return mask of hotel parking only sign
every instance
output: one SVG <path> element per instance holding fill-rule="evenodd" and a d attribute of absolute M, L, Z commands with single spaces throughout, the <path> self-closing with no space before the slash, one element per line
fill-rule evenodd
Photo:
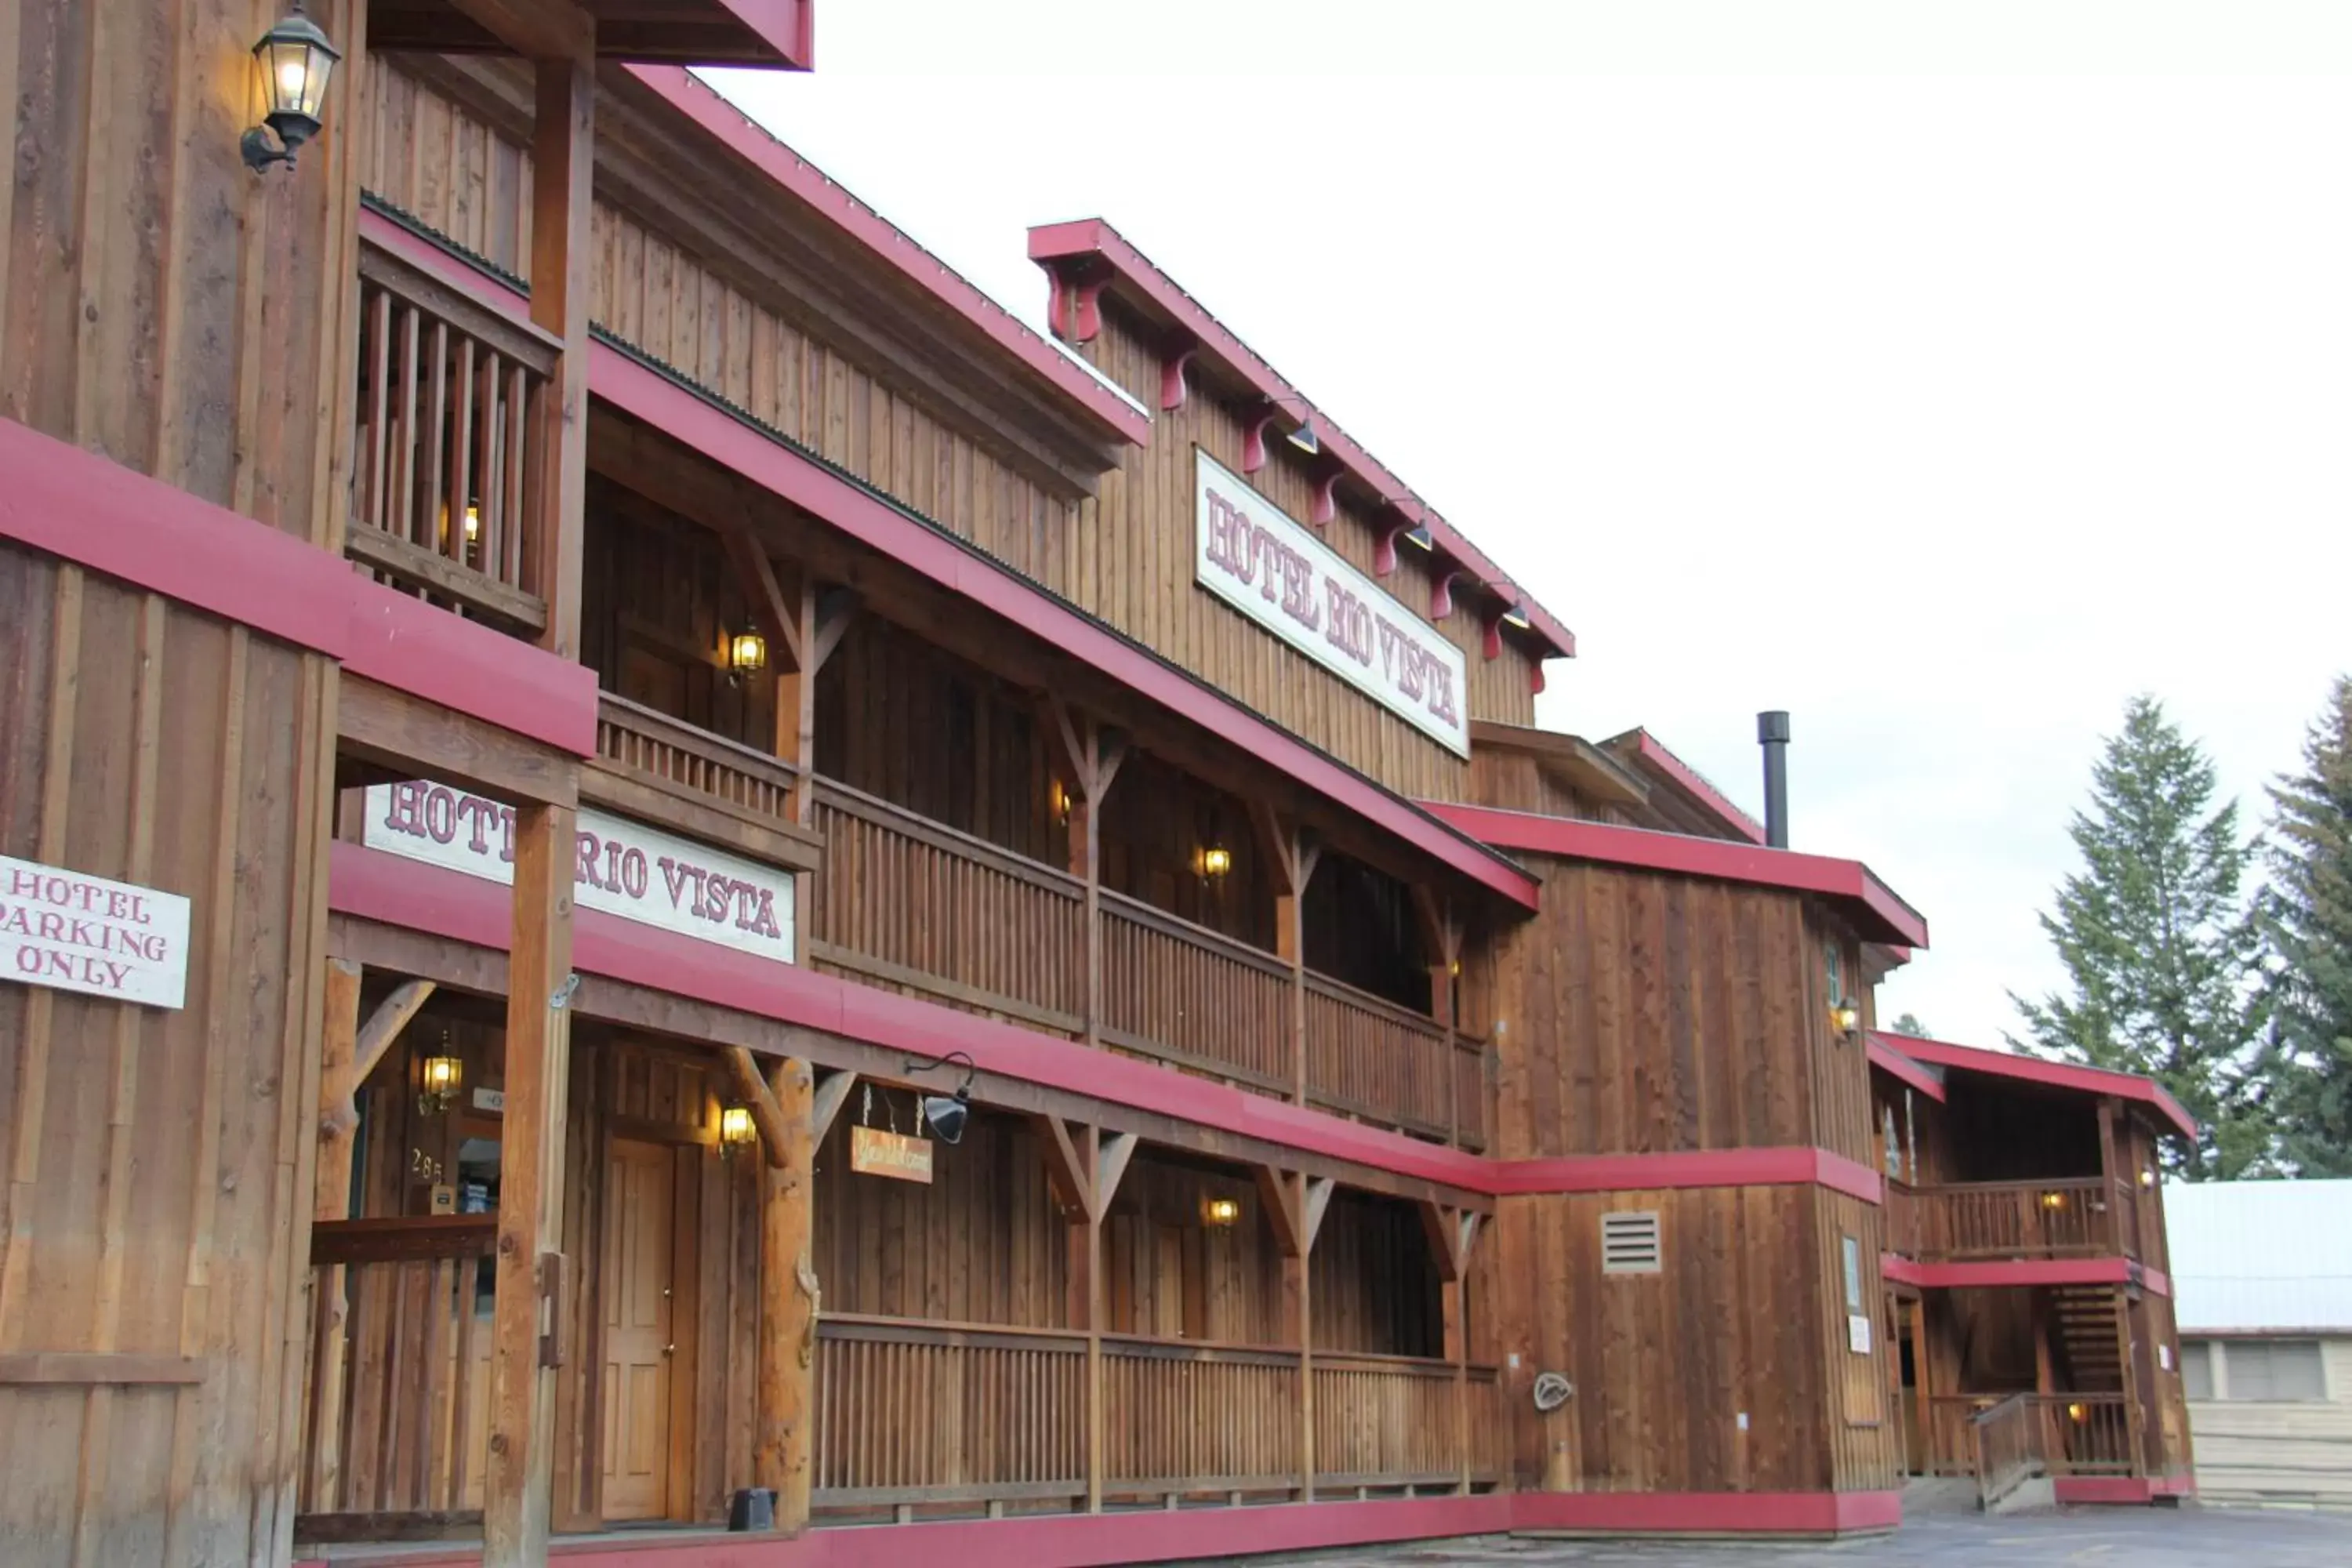
<path fill-rule="evenodd" d="M 184 1006 L 191 902 L 184 897 L 0 856 L 0 975 L 23 983 L 79 992 L 169 1009 Z"/>
<path fill-rule="evenodd" d="M 1460 648 L 1223 467 L 1196 448 L 1196 581 L 1248 617 L 1465 758 L 1470 754 L 1465 697 L 1466 661 Z"/>
<path fill-rule="evenodd" d="M 573 893 L 578 906 L 777 961 L 793 961 L 793 875 L 630 821 L 584 808 L 577 814 Z M 439 784 L 407 782 L 367 789 L 362 841 L 368 847 L 511 886 L 514 813 L 512 807 Z"/>

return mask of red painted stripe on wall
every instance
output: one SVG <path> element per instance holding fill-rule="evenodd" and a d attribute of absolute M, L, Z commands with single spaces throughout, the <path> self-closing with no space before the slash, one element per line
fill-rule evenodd
<path fill-rule="evenodd" d="M 1922 1262 L 1886 1253 L 1882 1256 L 1882 1275 L 1887 1281 L 1927 1289 L 1964 1289 L 2137 1283 L 2152 1293 L 2169 1298 L 2169 1279 L 2164 1272 L 2146 1268 L 2121 1257 L 2045 1259 Z"/>
<path fill-rule="evenodd" d="M 574 754 L 589 755 L 594 749 L 597 689 L 593 671 L 404 595 L 357 574 L 338 554 L 11 420 L 0 418 L 0 536 L 342 662 L 352 672 Z"/>
<path fill-rule="evenodd" d="M 1774 1146 L 1735 1150 L 1675 1152 L 1495 1162 L 1492 1173 L 1493 1190 L 1501 1194 L 1658 1190 L 1752 1185 L 1819 1184 L 1875 1205 L 1883 1201 L 1883 1180 L 1866 1166 L 1827 1150 L 1803 1146 Z"/>
<path fill-rule="evenodd" d="M 1523 1531 L 1615 1532 L 1691 1534 L 1828 1534 L 1895 1529 L 1901 1521 L 1900 1493 L 1892 1491 L 1859 1492 L 1646 1493 L 1606 1492 L 1516 1494 L 1514 1529 Z"/>

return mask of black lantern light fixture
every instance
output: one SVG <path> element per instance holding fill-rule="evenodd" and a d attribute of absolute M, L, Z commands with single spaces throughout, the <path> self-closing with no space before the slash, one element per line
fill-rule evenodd
<path fill-rule="evenodd" d="M 1853 997 L 1846 997 L 1833 1004 L 1831 1012 L 1832 1025 L 1842 1036 L 1850 1039 L 1860 1031 L 1861 1014 L 1858 1003 Z"/>
<path fill-rule="evenodd" d="M 333 68 L 341 57 L 320 28 L 303 14 L 300 0 L 295 0 L 294 9 L 265 33 L 251 50 L 261 73 L 266 110 L 263 124 L 248 129 L 241 142 L 243 160 L 257 174 L 278 163 L 293 164 L 299 146 L 317 133 L 321 126 L 320 111 Z"/>
<path fill-rule="evenodd" d="M 444 1026 L 437 1051 L 425 1058 L 419 1066 L 417 1107 L 421 1115 L 431 1117 L 445 1114 L 458 1102 L 463 1084 L 463 1065 L 452 1044 L 451 1030 Z"/>
<path fill-rule="evenodd" d="M 758 1134 L 754 1118 L 750 1107 L 730 1102 L 721 1108 L 719 1128 L 719 1151 L 722 1159 L 730 1159 L 740 1151 L 757 1142 Z"/>
<path fill-rule="evenodd" d="M 728 636 L 726 653 L 729 680 L 733 684 L 740 685 L 744 677 L 765 668 L 767 661 L 766 639 L 756 629 L 747 626 Z"/>
<path fill-rule="evenodd" d="M 931 1058 L 908 1057 L 902 1064 L 902 1072 L 925 1072 L 959 1062 L 964 1067 L 962 1078 L 950 1095 L 923 1096 L 919 1103 L 923 1117 L 939 1141 L 950 1146 L 959 1143 L 969 1117 L 971 1085 L 977 1068 L 969 1055 L 957 1049 Z"/>

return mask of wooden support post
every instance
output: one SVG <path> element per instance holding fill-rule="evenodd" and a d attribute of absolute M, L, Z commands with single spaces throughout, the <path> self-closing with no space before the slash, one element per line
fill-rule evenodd
<path fill-rule="evenodd" d="M 566 658 L 578 658 L 589 406 L 592 174 L 593 162 L 593 23 L 583 14 L 579 29 L 591 45 L 574 53 L 535 60 L 535 121 L 532 150 L 531 282 L 530 303 L 533 323 L 562 339 L 563 349 L 540 415 L 535 585 L 548 609 L 541 645 Z"/>
<path fill-rule="evenodd" d="M 1274 868 L 1276 895 L 1276 924 L 1278 956 L 1290 965 L 1292 1000 L 1288 1054 L 1292 1066 L 1292 1100 L 1306 1104 L 1308 1091 L 1308 1058 L 1306 1019 L 1306 976 L 1303 927 L 1304 900 L 1320 855 L 1320 847 L 1292 821 L 1283 818 L 1267 801 L 1253 799 L 1250 805 L 1253 824 L 1265 854 Z"/>
<path fill-rule="evenodd" d="M 1069 835 L 1069 870 L 1085 882 L 1085 1040 L 1090 1046 L 1100 1046 L 1103 988 L 1100 889 L 1100 810 L 1127 753 L 1126 742 L 1090 715 L 1075 715 L 1059 697 L 1048 694 L 1041 701 L 1041 721 L 1048 735 L 1058 743 L 1060 759 L 1070 786 Z"/>
<path fill-rule="evenodd" d="M 340 1220 L 349 1216 L 357 1119 L 351 1103 L 352 1069 L 358 1030 L 362 972 L 359 964 L 330 959 L 326 967 L 320 1091 L 320 1141 L 314 1186 L 314 1219 Z M 347 1330 L 344 1267 L 338 1265 L 317 1275 L 309 1416 L 313 1468 L 308 1479 L 310 1511 L 333 1511 L 341 1510 L 340 1444 L 328 1436 L 341 1429 Z"/>
<path fill-rule="evenodd" d="M 517 808 L 514 830 L 513 916 L 505 1049 L 501 1187 L 495 1267 L 496 1289 L 489 1374 L 489 1433 L 484 1487 L 484 1568 L 526 1568 L 544 1562 L 548 1544 L 552 1443 L 554 1333 L 567 1307 L 560 1298 L 565 1267 L 552 1244 L 560 1235 L 561 1184 L 568 1071 L 575 813 L 570 808 L 534 805 Z"/>
<path fill-rule="evenodd" d="M 1097 1202 L 1089 1179 L 1084 1226 L 1082 1271 L 1073 1258 L 1073 1275 L 1082 1275 L 1084 1318 L 1083 1326 L 1087 1334 L 1086 1452 L 1087 1510 L 1090 1513 L 1101 1512 L 1106 1440 L 1102 1336 L 1105 1298 L 1102 1272 L 1102 1205 Z M 1090 1174 L 1098 1169 L 1102 1151 L 1097 1129 L 1089 1127 L 1083 1131 L 1082 1169 Z"/>
<path fill-rule="evenodd" d="M 1425 886 L 1416 884 L 1412 889 L 1413 903 L 1429 962 L 1432 1016 L 1443 1031 L 1442 1047 L 1443 1092 L 1445 1104 L 1449 1143 L 1460 1144 L 1461 1122 L 1458 1068 L 1454 1059 L 1455 1031 L 1454 983 L 1463 947 L 1464 928 L 1450 901 Z"/>
<path fill-rule="evenodd" d="M 2142 1477 L 2151 1473 L 2147 1461 L 2147 1444 L 2144 1426 L 2147 1415 L 2141 1396 L 2137 1340 L 2132 1321 L 2131 1303 L 2126 1289 L 2116 1287 L 2113 1290 L 2122 1386 L 2125 1398 L 2126 1436 L 2130 1451 L 2131 1476 Z"/>
<path fill-rule="evenodd" d="M 2102 1096 L 2096 1103 L 2102 1179 L 2101 1200 L 2107 1216 L 2105 1227 L 2109 1239 L 2108 1252 L 2115 1256 L 2123 1256 L 2120 1208 L 2116 1194 L 2118 1165 L 2115 1121 L 2116 1101 L 2111 1097 Z"/>
<path fill-rule="evenodd" d="M 1299 1501 L 1313 1501 L 1316 1473 L 1311 1318 L 1311 1252 L 1333 1190 L 1332 1181 L 1261 1165 L 1253 1170 L 1282 1261 L 1281 1315 L 1283 1335 L 1298 1350 L 1299 1370 L 1297 1411 L 1299 1448 Z"/>
<path fill-rule="evenodd" d="M 755 1484 L 776 1491 L 775 1524 L 778 1531 L 796 1534 L 808 1524 L 813 1457 L 813 1373 L 821 1300 L 811 1257 L 814 1139 L 813 1073 L 808 1062 L 790 1058 L 779 1064 L 767 1085 L 781 1129 L 781 1147 L 770 1143 L 762 1190 L 759 1383 L 754 1467 Z"/>

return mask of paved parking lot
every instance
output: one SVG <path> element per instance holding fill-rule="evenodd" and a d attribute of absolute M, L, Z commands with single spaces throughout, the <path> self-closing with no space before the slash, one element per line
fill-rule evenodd
<path fill-rule="evenodd" d="M 1497 1539 L 1328 1553 L 1280 1560 L 1316 1568 L 2004 1568 L 2008 1565 L 2091 1565 L 2099 1568 L 2352 1568 L 2352 1516 L 2242 1510 L 2206 1510 L 2192 1505 L 2180 1508 L 2071 1510 L 1990 1518 L 1974 1514 L 1936 1514 L 1916 1520 L 1890 1537 L 1811 1543 L 1576 1542 Z"/>

